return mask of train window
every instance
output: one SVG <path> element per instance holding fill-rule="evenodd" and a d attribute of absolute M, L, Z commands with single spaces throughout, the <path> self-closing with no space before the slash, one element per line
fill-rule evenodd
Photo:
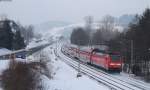
<path fill-rule="evenodd" d="M 105 55 L 105 54 L 100 52 L 96 52 L 96 55 L 103 56 L 101 55 Z"/>
<path fill-rule="evenodd" d="M 113 61 L 120 60 L 120 55 L 111 55 L 112 62 Z"/>

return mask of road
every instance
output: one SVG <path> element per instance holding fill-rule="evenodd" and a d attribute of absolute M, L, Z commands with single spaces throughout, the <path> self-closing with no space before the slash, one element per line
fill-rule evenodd
<path fill-rule="evenodd" d="M 49 43 L 38 46 L 26 49 L 17 50 L 10 53 L 5 54 L 0 56 L 0 60 L 6 60 L 10 59 L 10 55 L 12 54 L 19 55 L 24 55 L 25 57 L 29 56 L 38 51 L 41 50 L 46 47 L 52 44 L 54 42 L 50 42 L 52 43 Z"/>

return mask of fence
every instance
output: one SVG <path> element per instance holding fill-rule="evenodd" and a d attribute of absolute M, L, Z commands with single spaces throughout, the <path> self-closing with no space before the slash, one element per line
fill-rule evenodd
<path fill-rule="evenodd" d="M 126 60 L 124 61 L 123 70 L 124 72 L 131 73 L 136 74 L 134 75 L 142 77 L 145 81 L 150 82 L 150 55 L 144 55 L 146 56 L 142 55 L 136 55 L 138 56 L 134 56 L 133 59 L 132 63 L 131 64 L 131 60 Z M 128 59 L 130 59 L 129 57 Z"/>

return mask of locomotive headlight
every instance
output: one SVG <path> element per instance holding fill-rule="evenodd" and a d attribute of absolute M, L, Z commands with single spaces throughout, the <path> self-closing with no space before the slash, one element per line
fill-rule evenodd
<path fill-rule="evenodd" d="M 121 64 L 119 63 L 115 65 L 121 66 Z"/>
<path fill-rule="evenodd" d="M 112 64 L 112 66 L 117 64 L 113 63 L 110 63 L 111 66 Z"/>
<path fill-rule="evenodd" d="M 121 66 L 121 64 L 119 63 L 111 63 L 109 64 L 113 66 L 114 65 Z"/>

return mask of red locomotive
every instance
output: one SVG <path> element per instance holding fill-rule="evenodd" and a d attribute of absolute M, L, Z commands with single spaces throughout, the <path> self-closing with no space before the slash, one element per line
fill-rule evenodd
<path fill-rule="evenodd" d="M 90 63 L 90 64 L 98 66 L 103 68 L 107 70 L 116 70 L 121 71 L 122 65 L 122 60 L 120 55 L 118 55 L 120 54 L 115 52 L 111 53 L 109 51 L 109 53 L 102 50 L 96 49 L 78 49 L 77 47 L 73 46 L 65 46 L 67 45 L 63 46 L 62 51 L 66 54 L 70 55 L 72 57 L 76 57 L 74 58 L 79 59 L 83 61 L 84 62 Z"/>

